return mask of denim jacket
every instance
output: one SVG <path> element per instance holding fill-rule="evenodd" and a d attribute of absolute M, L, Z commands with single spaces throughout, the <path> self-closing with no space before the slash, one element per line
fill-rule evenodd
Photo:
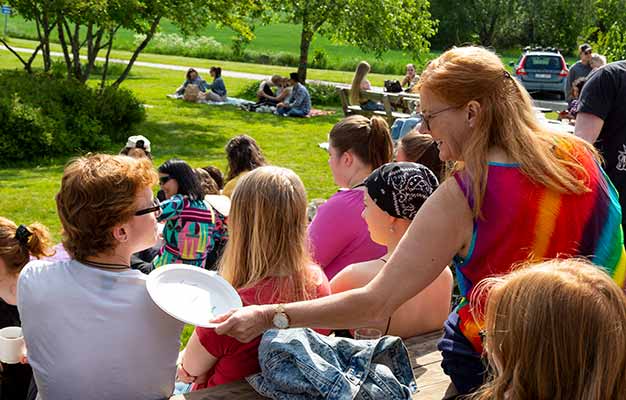
<path fill-rule="evenodd" d="M 305 114 L 309 113 L 311 109 L 311 102 L 310 95 L 307 90 L 305 86 L 300 83 L 296 83 L 293 87 L 291 94 L 286 103 L 289 107 L 297 109 L 301 111 Z"/>
<path fill-rule="evenodd" d="M 358 340 L 321 335 L 310 329 L 290 329 L 286 330 L 270 330 L 264 334 L 259 347 L 259 361 L 262 372 L 246 378 L 256 391 L 263 395 L 274 399 L 289 400 L 319 399 L 338 400 L 410 399 L 412 394 L 417 391 L 412 369 L 406 348 L 400 338 L 387 336 L 377 340 Z"/>

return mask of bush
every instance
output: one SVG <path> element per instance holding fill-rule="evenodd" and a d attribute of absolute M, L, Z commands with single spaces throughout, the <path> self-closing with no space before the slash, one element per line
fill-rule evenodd
<path fill-rule="evenodd" d="M 310 65 L 311 68 L 322 69 L 326 69 L 328 65 L 328 56 L 327 52 L 323 49 L 315 49 L 313 53 L 313 56 Z"/>
<path fill-rule="evenodd" d="M 335 86 L 331 85 L 319 84 L 306 84 L 307 88 L 311 97 L 311 101 L 313 105 L 337 106 L 341 106 L 341 101 L 339 95 L 336 90 Z"/>
<path fill-rule="evenodd" d="M 235 96 L 237 97 L 256 102 L 257 100 L 256 94 L 257 94 L 259 88 L 260 82 L 250 82 L 250 83 L 243 87 L 240 92 Z"/>
<path fill-rule="evenodd" d="M 145 117 L 143 106 L 129 91 L 107 88 L 101 93 L 74 80 L 59 79 L 50 74 L 39 73 L 31 75 L 20 71 L 1 71 L 0 76 L 0 92 L 7 94 L 0 99 L 0 164 L 6 164 L 21 161 L 30 161 L 42 158 L 87 151 L 96 151 L 110 146 L 112 142 L 122 142 Z"/>

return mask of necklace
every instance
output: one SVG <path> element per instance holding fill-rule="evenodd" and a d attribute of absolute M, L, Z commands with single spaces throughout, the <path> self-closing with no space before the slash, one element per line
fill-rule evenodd
<path fill-rule="evenodd" d="M 130 269 L 130 265 L 111 263 L 98 262 L 85 260 L 82 263 L 92 267 L 108 270 L 121 270 Z"/>

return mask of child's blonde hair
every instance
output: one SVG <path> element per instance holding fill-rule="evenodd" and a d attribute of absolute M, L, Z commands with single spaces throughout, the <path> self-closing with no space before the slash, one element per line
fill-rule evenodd
<path fill-rule="evenodd" d="M 494 377 L 472 399 L 568 399 L 600 400 L 622 398 L 626 380 L 626 295 L 603 270 L 582 260 L 568 259 L 549 261 L 519 269 L 504 277 L 487 279 L 480 283 L 474 297 L 484 295 L 488 290 L 485 320 L 485 349 L 494 371 Z"/>
<path fill-rule="evenodd" d="M 304 185 L 300 179 L 292 170 L 271 166 L 256 168 L 239 180 L 232 196 L 232 203 L 229 219 L 229 239 L 220 262 L 220 274 L 237 289 L 254 286 L 262 280 L 269 277 L 281 277 L 281 286 L 275 288 L 276 302 L 303 300 L 314 297 L 316 283 L 310 268 L 312 262 L 309 255 L 307 243 L 307 199 Z"/>

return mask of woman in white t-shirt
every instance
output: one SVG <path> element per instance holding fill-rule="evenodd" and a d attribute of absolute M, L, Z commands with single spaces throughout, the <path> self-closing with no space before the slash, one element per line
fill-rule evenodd
<path fill-rule="evenodd" d="M 56 197 L 57 209 L 63 228 L 63 244 L 72 259 L 58 262 L 32 261 L 23 269 L 18 282 L 18 305 L 29 358 L 41 399 L 157 399 L 169 397 L 173 391 L 182 324 L 161 311 L 151 300 L 146 289 L 146 275 L 130 268 L 130 255 L 154 245 L 157 238 L 156 218 L 161 208 L 153 199 L 152 187 L 158 180 L 150 160 L 96 154 L 76 159 L 65 168 L 60 190 Z"/>

